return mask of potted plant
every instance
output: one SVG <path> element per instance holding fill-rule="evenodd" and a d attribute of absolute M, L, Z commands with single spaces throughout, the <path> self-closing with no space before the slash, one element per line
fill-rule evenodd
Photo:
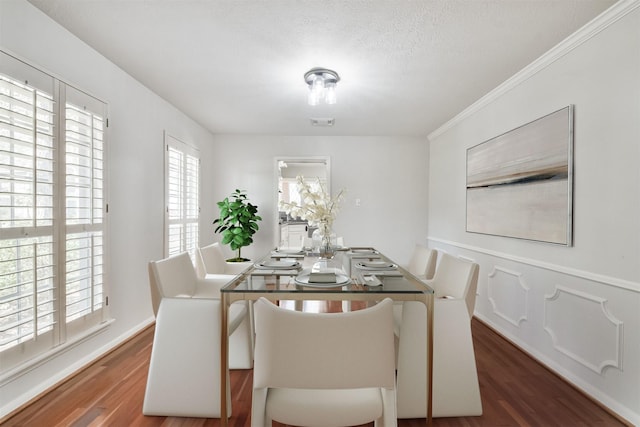
<path fill-rule="evenodd" d="M 212 224 L 218 224 L 214 232 L 223 234 L 221 244 L 229 244 L 231 249 L 238 252 L 236 257 L 226 260 L 230 262 L 242 262 L 250 260 L 241 256 L 241 248 L 250 245 L 253 241 L 252 236 L 259 228 L 258 223 L 262 218 L 257 215 L 258 207 L 248 202 L 246 192 L 236 189 L 230 196 L 217 203 L 220 213 L 219 218 L 214 220 Z"/>

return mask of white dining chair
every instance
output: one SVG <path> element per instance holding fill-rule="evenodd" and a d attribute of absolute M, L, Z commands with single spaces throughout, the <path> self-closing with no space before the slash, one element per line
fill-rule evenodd
<path fill-rule="evenodd" d="M 149 262 L 149 272 L 152 300 L 154 292 L 157 293 L 155 299 L 166 297 L 197 298 L 220 299 L 220 288 L 227 284 L 234 279 L 235 275 L 224 274 L 216 275 L 206 275 L 203 279 L 197 277 L 190 257 L 187 251 L 158 261 Z M 243 319 L 234 329 L 235 333 L 229 338 L 229 364 L 231 369 L 250 369 L 253 365 L 253 338 L 254 334 L 253 321 L 250 311 L 251 306 L 245 301 L 239 301 L 230 306 L 231 318 Z M 154 303 L 154 312 L 158 311 Z"/>
<path fill-rule="evenodd" d="M 436 268 L 438 254 L 437 250 L 428 248 L 420 244 L 416 244 L 412 252 L 407 268 L 408 271 L 419 279 L 423 279 L 429 280 L 433 278 Z"/>
<path fill-rule="evenodd" d="M 151 261 L 148 265 L 149 281 L 152 300 L 152 307 L 155 315 L 157 316 L 161 298 L 166 297 L 201 298 L 220 298 L 220 288 L 233 279 L 234 275 L 224 275 L 217 277 L 210 277 L 206 280 L 196 276 L 191 258 L 187 252 L 184 252 L 179 254 L 156 261 Z"/>
<path fill-rule="evenodd" d="M 438 251 L 434 249 L 431 249 L 419 244 L 415 244 L 414 248 L 408 263 L 405 267 L 409 272 L 421 280 L 428 280 L 432 279 L 435 273 L 438 255 Z M 396 336 L 399 336 L 402 322 L 402 313 L 404 305 L 404 302 L 395 302 L 393 310 L 394 312 L 394 325 Z"/>
<path fill-rule="evenodd" d="M 256 355 L 254 371 L 251 426 L 256 427 L 271 426 L 272 420 L 289 425 L 325 427 L 359 425 L 374 421 L 377 426 L 396 426 L 394 358 L 391 300 L 386 299 L 372 307 L 352 312 L 340 313 L 309 313 L 286 310 L 261 297 L 255 304 L 256 328 Z"/>
<path fill-rule="evenodd" d="M 215 243 L 196 249 L 196 271 L 199 278 L 211 277 L 215 278 L 219 275 L 236 275 L 240 274 L 253 264 L 252 262 L 227 262 L 220 243 L 216 242 Z"/>
<path fill-rule="evenodd" d="M 474 308 L 479 268 L 478 264 L 466 261 L 443 253 L 440 262 L 432 281 L 425 281 L 435 290 L 434 319 L 433 384 L 432 408 L 434 417 L 478 416 L 482 414 L 482 406 L 471 331 L 471 318 Z M 397 369 L 397 409 L 399 418 L 426 418 L 425 404 L 426 394 L 426 309 L 423 303 L 407 302 L 403 306 L 399 338 Z"/>
<path fill-rule="evenodd" d="M 162 298 L 157 316 L 152 349 L 142 411 L 144 415 L 153 416 L 200 417 L 217 418 L 221 417 L 220 404 L 220 341 L 220 299 L 184 298 Z M 229 332 L 233 333 L 238 326 L 241 313 L 236 312 L 231 315 Z M 230 388 L 227 388 L 227 413 L 231 413 Z"/>
<path fill-rule="evenodd" d="M 202 417 L 220 418 L 220 335 L 221 323 L 220 288 L 228 283 L 228 279 L 197 279 L 189 254 L 185 252 L 165 259 L 148 263 L 152 303 L 156 320 L 152 351 L 142 412 L 146 415 Z M 246 302 L 242 301 L 229 306 L 229 364 L 232 369 L 246 369 L 252 367 L 253 357 L 253 339 Z"/>
<path fill-rule="evenodd" d="M 227 262 L 220 242 L 215 243 L 202 247 L 197 248 L 195 257 L 196 261 L 196 273 L 199 278 L 210 279 L 215 279 L 226 278 L 228 282 L 230 276 L 236 276 L 244 272 L 253 265 L 253 262 Z M 248 368 L 252 366 L 249 361 L 243 365 L 238 364 L 238 357 L 244 347 L 244 344 L 238 346 L 237 340 L 231 340 L 230 343 L 231 348 L 230 353 L 236 355 L 231 366 L 238 368 Z M 253 301 L 248 301 L 249 316 L 248 325 L 250 329 L 250 334 L 252 337 L 254 332 L 253 305 Z"/>

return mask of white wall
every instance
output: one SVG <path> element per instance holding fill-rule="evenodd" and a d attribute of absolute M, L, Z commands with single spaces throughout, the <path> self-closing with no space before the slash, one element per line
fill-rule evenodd
<path fill-rule="evenodd" d="M 274 247 L 276 239 L 274 221 L 277 214 L 274 162 L 276 157 L 331 156 L 331 186 L 334 194 L 341 189 L 346 189 L 346 197 L 334 225 L 335 233 L 344 237 L 346 245 L 373 245 L 398 262 L 407 261 L 415 243 L 426 244 L 427 178 L 428 150 L 424 139 L 403 137 L 329 137 L 283 136 L 217 135 L 215 141 L 216 167 L 212 170 L 203 171 L 203 179 L 215 185 L 214 193 L 205 195 L 211 199 L 203 205 L 203 218 L 216 218 L 215 201 L 221 200 L 237 188 L 247 190 L 251 201 L 259 206 L 259 213 L 263 218 L 253 246 L 243 249 L 241 254 L 254 258 Z M 211 227 L 211 235 L 202 239 L 220 240 Z M 355 207 L 355 199 L 361 199 L 361 206 Z"/>
<path fill-rule="evenodd" d="M 161 258 L 163 254 L 163 166 L 163 133 L 165 129 L 178 139 L 200 145 L 204 159 L 211 158 L 211 134 L 66 31 L 24 0 L 1 0 L 0 5 L 0 47 L 107 102 L 109 106 L 110 127 L 107 132 L 110 154 L 109 253 L 111 264 L 108 270 L 110 287 L 110 312 L 115 321 L 102 333 L 70 349 L 33 370 L 0 385 L 0 418 L 16 407 L 149 323 L 152 318 L 146 266 L 149 260 Z"/>
<path fill-rule="evenodd" d="M 481 266 L 476 315 L 592 396 L 635 424 L 640 424 L 640 173 L 640 11 L 637 2 L 621 2 L 570 40 L 469 108 L 430 136 L 430 162 L 429 239 L 430 246 L 477 261 Z M 567 247 L 465 232 L 465 149 L 570 104 L 575 104 L 574 246 Z"/>

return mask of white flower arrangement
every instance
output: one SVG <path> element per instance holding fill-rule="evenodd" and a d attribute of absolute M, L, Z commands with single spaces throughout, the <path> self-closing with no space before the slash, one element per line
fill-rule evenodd
<path fill-rule="evenodd" d="M 330 197 L 319 178 L 318 179 L 318 189 L 314 190 L 309 182 L 302 176 L 297 176 L 296 179 L 301 203 L 280 201 L 280 208 L 291 216 L 300 218 L 307 221 L 310 226 L 320 226 L 321 224 L 325 227 L 331 228 L 333 222 L 338 212 L 340 204 L 344 198 L 344 190 L 341 190 L 335 198 Z"/>

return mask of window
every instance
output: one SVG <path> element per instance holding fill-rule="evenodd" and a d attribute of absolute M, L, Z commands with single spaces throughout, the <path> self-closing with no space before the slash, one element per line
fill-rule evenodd
<path fill-rule="evenodd" d="M 106 205 L 104 195 L 104 111 L 100 115 L 94 112 L 102 107 L 103 111 L 105 106 L 94 105 L 90 108 L 84 94 L 67 86 L 64 118 L 65 142 L 65 208 L 66 228 L 65 263 L 66 303 L 65 308 L 66 322 L 71 325 L 74 320 L 86 319 L 91 316 L 101 317 L 100 311 L 104 303 L 104 211 Z"/>
<path fill-rule="evenodd" d="M 29 360 L 81 337 L 94 327 L 106 321 L 105 260 L 105 137 L 105 104 L 66 84 L 0 52 L 0 356 L 3 373 Z"/>
<path fill-rule="evenodd" d="M 165 133 L 166 156 L 165 167 L 165 197 L 166 201 L 165 252 L 166 256 L 174 255 L 185 251 L 189 252 L 193 260 L 199 241 L 199 162 L 199 151 Z"/>

